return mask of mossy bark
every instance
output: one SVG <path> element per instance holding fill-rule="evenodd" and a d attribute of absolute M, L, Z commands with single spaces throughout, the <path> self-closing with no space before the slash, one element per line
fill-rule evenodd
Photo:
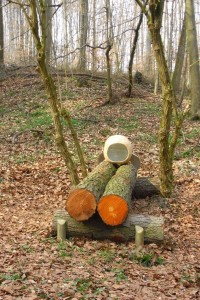
<path fill-rule="evenodd" d="M 160 152 L 159 150 L 160 162 L 160 173 L 161 191 L 164 196 L 170 196 L 172 191 L 173 176 L 172 165 L 173 158 L 169 150 L 169 138 L 171 123 L 173 108 L 174 94 L 173 89 L 171 83 L 170 76 L 167 64 L 165 57 L 163 45 L 161 37 L 160 30 L 162 20 L 163 0 L 161 3 L 156 5 L 159 7 L 156 11 L 152 6 L 151 15 L 148 21 L 148 25 L 151 35 L 154 53 L 156 58 L 159 75 L 162 87 L 162 114 L 160 123 L 159 140 Z"/>
<path fill-rule="evenodd" d="M 88 174 L 88 176 L 81 181 L 75 188 L 76 190 L 80 189 L 84 189 L 90 191 L 95 197 L 97 201 L 99 200 L 103 193 L 107 184 L 116 171 L 116 167 L 112 164 L 106 161 L 101 162 L 96 168 L 94 168 L 92 172 Z"/>
<path fill-rule="evenodd" d="M 106 186 L 105 190 L 102 197 L 110 195 L 115 195 L 119 196 L 125 200 L 129 206 L 132 198 L 132 193 L 134 185 L 136 181 L 137 173 L 137 169 L 131 164 L 127 165 L 123 165 L 119 167 L 116 173 L 110 180 Z"/>
<path fill-rule="evenodd" d="M 79 142 L 76 130 L 75 130 L 71 120 L 69 112 L 64 108 L 62 106 L 61 110 L 61 114 L 62 116 L 66 121 L 68 125 L 71 132 L 71 134 L 73 138 L 77 151 L 81 166 L 82 172 L 83 179 L 84 178 L 87 176 L 87 169 L 83 154 L 83 152 Z"/>
<path fill-rule="evenodd" d="M 132 198 L 140 199 L 153 196 L 154 195 L 158 195 L 160 194 L 160 190 L 159 185 L 160 183 L 158 179 L 152 178 L 142 177 L 138 177 L 134 186 L 132 194 Z"/>
<path fill-rule="evenodd" d="M 54 215 L 52 225 L 52 234 L 56 236 L 57 224 L 57 220 L 61 218 L 62 219 L 66 220 L 67 226 L 66 230 L 67 234 L 67 238 L 72 237 L 83 237 L 83 236 L 100 240 L 107 239 L 112 240 L 116 242 L 123 242 L 135 239 L 135 225 L 138 225 L 144 228 L 144 241 L 149 242 L 161 243 L 164 238 L 164 221 L 163 217 L 148 216 L 140 215 L 129 214 L 126 222 L 121 225 L 116 227 L 112 227 L 107 225 L 102 222 L 98 215 L 93 216 L 90 220 L 83 222 L 78 222 L 69 216 L 69 214 L 64 210 L 57 210 Z"/>
<path fill-rule="evenodd" d="M 187 111 L 178 113 L 176 105 L 176 101 L 172 84 L 169 71 L 165 57 L 165 54 L 160 31 L 161 30 L 163 9 L 164 7 L 164 0 L 149 0 L 149 6 L 147 10 L 146 8 L 141 0 L 136 0 L 136 1 L 143 11 L 147 18 L 148 27 L 150 32 L 154 53 L 156 59 L 160 81 L 161 81 L 162 91 L 162 111 L 160 124 L 159 137 L 159 149 L 160 171 L 160 191 L 164 197 L 170 197 L 173 189 L 173 161 L 175 148 L 177 143 L 183 121 Z M 175 127 L 173 135 L 171 140 L 171 132 L 172 118 L 174 114 L 175 122 Z"/>
<path fill-rule="evenodd" d="M 117 169 L 109 162 L 104 161 L 96 167 L 80 184 L 76 186 L 74 190 L 72 190 L 66 202 L 66 209 L 70 215 L 72 217 L 78 221 L 83 221 L 87 220 L 92 217 L 96 210 L 97 205 L 97 201 L 99 200 L 103 193 L 106 185 Z"/>
<path fill-rule="evenodd" d="M 55 142 L 62 156 L 69 171 L 70 176 L 72 184 L 79 184 L 79 179 L 76 167 L 71 154 L 68 149 L 63 133 L 63 129 L 61 121 L 61 113 L 59 109 L 59 102 L 57 93 L 56 88 L 50 73 L 47 67 L 46 60 L 46 36 L 47 20 L 46 16 L 47 4 L 47 0 L 41 0 L 37 6 L 36 0 L 32 0 L 30 3 L 30 9 L 27 13 L 27 7 L 22 4 L 24 3 L 18 3 L 22 10 L 24 14 L 32 32 L 35 44 L 37 51 L 37 61 L 38 65 L 37 69 L 40 74 L 45 86 L 46 91 L 50 107 L 54 125 L 55 131 Z"/>

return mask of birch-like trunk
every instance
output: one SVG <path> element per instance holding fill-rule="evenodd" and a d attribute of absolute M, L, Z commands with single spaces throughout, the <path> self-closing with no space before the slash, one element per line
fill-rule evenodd
<path fill-rule="evenodd" d="M 200 78 L 199 61 L 199 57 L 197 40 L 197 36 L 195 18 L 194 1 L 192 0 L 186 0 L 186 28 L 187 44 L 189 56 L 190 77 L 191 97 L 191 115 L 192 119 L 200 119 Z"/>
<path fill-rule="evenodd" d="M 141 12 L 138 23 L 134 31 L 135 33 L 134 35 L 133 42 L 130 55 L 128 70 L 129 81 L 128 86 L 128 94 L 127 92 L 128 97 L 131 97 L 132 90 L 133 84 L 133 62 L 136 49 L 139 36 L 139 32 L 143 19 L 143 13 Z"/>
<path fill-rule="evenodd" d="M 86 45 L 87 41 L 88 25 L 88 0 L 81 0 L 80 7 L 80 54 L 78 66 L 80 70 L 85 70 L 86 68 Z"/>
<path fill-rule="evenodd" d="M 48 66 L 50 63 L 52 51 L 52 23 L 53 13 L 52 4 L 52 0 L 48 0 L 47 2 L 46 11 L 46 52 L 45 57 L 46 55 L 46 62 Z"/>
<path fill-rule="evenodd" d="M 179 43 L 176 59 L 175 69 L 174 70 L 172 80 L 173 87 L 175 91 L 179 92 L 180 88 L 181 75 L 183 67 L 184 60 L 186 47 L 186 27 L 185 16 L 184 18 Z"/>
<path fill-rule="evenodd" d="M 4 56 L 4 28 L 3 15 L 2 0 L 0 0 L 0 81 L 5 79 L 6 75 L 5 71 Z"/>

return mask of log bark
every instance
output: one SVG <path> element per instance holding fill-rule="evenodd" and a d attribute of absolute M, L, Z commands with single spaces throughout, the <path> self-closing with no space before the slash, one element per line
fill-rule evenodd
<path fill-rule="evenodd" d="M 103 221 L 108 225 L 114 226 L 122 224 L 127 217 L 130 204 L 132 197 L 132 192 L 135 182 L 136 182 L 137 170 L 132 164 L 124 165 L 118 168 L 117 172 L 111 179 L 106 186 L 105 191 L 97 206 L 98 213 Z"/>
<path fill-rule="evenodd" d="M 57 224 L 57 220 L 61 218 L 66 220 L 67 226 L 66 230 L 67 234 L 67 238 L 72 237 L 87 237 L 95 239 L 100 240 L 108 239 L 117 242 L 123 242 L 130 241 L 135 239 L 135 225 L 141 226 L 144 230 L 144 241 L 147 242 L 161 243 L 164 238 L 164 220 L 162 216 L 160 217 L 139 215 L 129 214 L 126 220 L 122 225 L 114 227 L 106 225 L 100 218 L 97 214 L 90 219 L 84 222 L 79 222 L 69 216 L 69 214 L 64 210 L 57 210 L 54 215 L 52 225 L 52 235 L 56 237 Z"/>
<path fill-rule="evenodd" d="M 66 209 L 70 215 L 70 216 L 79 221 L 87 220 L 95 213 L 97 205 L 97 201 L 99 200 L 103 193 L 105 189 L 106 185 L 110 179 L 116 171 L 116 167 L 112 164 L 108 162 L 104 161 L 100 164 L 78 185 L 75 188 L 70 194 L 66 202 Z"/>
<path fill-rule="evenodd" d="M 160 193 L 159 184 L 158 179 L 154 178 L 140 177 L 138 177 L 136 181 L 135 185 L 133 189 L 132 198 L 141 199 L 155 195 L 159 195 Z"/>

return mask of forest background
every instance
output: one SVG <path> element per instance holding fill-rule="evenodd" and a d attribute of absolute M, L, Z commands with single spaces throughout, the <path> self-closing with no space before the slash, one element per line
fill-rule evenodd
<path fill-rule="evenodd" d="M 60 243 L 50 236 L 52 218 L 56 209 L 63 208 L 71 186 L 68 172 L 60 154 L 53 142 L 54 130 L 52 118 L 47 101 L 45 86 L 40 79 L 37 66 L 37 51 L 30 28 L 18 3 L 25 4 L 25 11 L 31 13 L 25 1 L 7 1 L 1 0 L 0 16 L 1 102 L 0 106 L 1 120 L 1 205 L 1 254 L 0 295 L 5 299 L 24 299 L 89 299 L 131 299 L 135 297 L 143 299 L 198 299 L 199 295 L 199 204 L 199 120 L 191 121 L 190 116 L 186 116 L 174 156 L 173 170 L 175 187 L 169 201 L 164 201 L 160 198 L 133 200 L 133 209 L 139 213 L 161 215 L 165 217 L 165 240 L 162 246 L 152 244 L 146 245 L 140 256 L 135 255 L 133 242 L 120 245 L 107 241 L 101 242 L 75 238 Z M 91 171 L 97 163 L 97 159 L 108 136 L 118 133 L 128 136 L 134 144 L 134 151 L 141 159 L 140 176 L 158 177 L 160 168 L 158 139 L 159 121 L 162 111 L 162 99 L 160 95 L 162 86 L 145 17 L 141 21 L 141 10 L 135 1 L 64 1 L 60 3 L 48 0 L 46 25 L 46 63 L 56 85 L 60 101 L 70 114 L 72 123 L 77 132 L 85 157 L 87 173 Z M 165 1 L 161 31 L 169 74 L 173 74 L 177 59 L 185 11 L 185 1 Z M 179 107 L 184 110 L 190 102 L 191 81 L 189 49 L 183 39 L 181 52 L 182 64 L 176 93 Z M 62 120 L 65 139 L 68 143 L 79 177 L 83 177 L 83 170 L 79 164 L 68 125 Z M 131 93 L 128 98 L 130 54 L 135 42 L 135 36 L 139 34 L 133 62 L 133 79 Z M 194 4 L 197 42 L 199 49 L 200 21 L 200 1 L 186 1 Z M 112 98 L 109 93 L 109 75 L 111 80 Z"/>

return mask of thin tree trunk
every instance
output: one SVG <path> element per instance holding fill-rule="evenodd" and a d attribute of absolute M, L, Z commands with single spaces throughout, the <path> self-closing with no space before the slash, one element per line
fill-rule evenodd
<path fill-rule="evenodd" d="M 64 48 L 63 53 L 65 57 L 64 61 L 64 65 L 65 73 L 69 68 L 69 63 L 68 46 L 68 21 L 67 8 L 67 4 L 65 0 L 63 3 L 63 16 L 64 22 L 63 20 L 64 32 L 64 38 L 63 36 L 64 42 Z"/>
<path fill-rule="evenodd" d="M 3 15 L 2 0 L 0 0 L 0 80 L 4 79 L 5 75 L 4 58 L 4 36 L 3 19 Z"/>
<path fill-rule="evenodd" d="M 79 184 L 79 179 L 75 164 L 69 151 L 63 135 L 63 129 L 61 121 L 61 115 L 59 109 L 59 103 L 56 88 L 52 78 L 48 70 L 46 63 L 46 8 L 46 0 L 40 2 L 37 7 L 36 0 L 32 0 L 30 3 L 30 15 L 28 15 L 26 9 L 23 4 L 19 4 L 26 18 L 32 32 L 37 51 L 37 56 L 38 70 L 40 74 L 45 86 L 48 99 L 54 124 L 55 132 L 55 141 L 58 148 L 62 156 L 69 171 L 71 180 L 74 185 Z M 38 16 L 40 16 L 40 21 L 38 20 Z"/>
<path fill-rule="evenodd" d="M 47 2 L 46 11 L 46 62 L 48 66 L 50 64 L 52 48 L 52 19 L 53 15 L 52 4 L 52 0 L 48 0 Z"/>
<path fill-rule="evenodd" d="M 86 45 L 87 41 L 88 25 L 88 0 L 79 0 L 81 1 L 80 6 L 80 53 L 79 62 L 78 66 L 80 70 L 85 70 L 86 68 Z"/>
<path fill-rule="evenodd" d="M 48 72 L 45 61 L 45 55 L 44 54 L 40 55 L 39 55 L 37 59 L 40 73 L 45 85 L 46 91 L 48 96 L 48 100 L 50 105 L 52 115 L 55 129 L 55 136 L 54 136 L 56 144 L 61 153 L 61 154 L 70 173 L 71 180 L 74 185 L 78 184 L 79 180 L 77 172 L 76 167 L 72 159 L 71 153 L 69 151 L 64 138 L 63 133 L 63 128 L 61 123 L 60 112 L 59 112 L 57 104 L 56 105 L 57 99 L 57 94 L 56 89 L 50 74 Z M 37 48 L 38 50 L 38 46 L 37 44 Z M 41 53 L 41 51 L 38 52 Z"/>
<path fill-rule="evenodd" d="M 74 143 L 76 147 L 77 151 L 81 166 L 82 172 L 82 174 L 83 178 L 87 176 L 87 171 L 86 164 L 84 158 L 82 149 L 81 149 L 77 134 L 76 130 L 75 130 L 71 120 L 69 112 L 63 107 L 60 108 L 62 109 L 60 109 L 62 117 L 65 119 L 68 125 L 71 132 L 71 134 L 73 138 Z"/>
<path fill-rule="evenodd" d="M 112 104 L 113 103 L 113 99 L 112 84 L 111 68 L 110 57 L 110 51 L 112 48 L 113 47 L 109 44 L 107 47 L 106 52 L 106 57 L 107 73 L 107 77 L 108 93 L 108 102 Z"/>
<path fill-rule="evenodd" d="M 152 72 L 152 60 L 151 53 L 152 55 L 151 42 L 151 38 L 150 33 L 148 28 L 147 27 L 146 34 L 146 51 L 145 68 L 145 73 L 148 78 L 151 78 Z"/>
<path fill-rule="evenodd" d="M 157 67 L 156 68 L 155 72 L 154 85 L 154 94 L 157 95 L 158 95 L 159 83 L 159 73 Z"/>
<path fill-rule="evenodd" d="M 110 11 L 110 0 L 106 0 L 106 31 L 107 39 L 106 56 L 107 73 L 107 77 L 108 95 L 108 103 L 114 104 L 112 103 L 114 103 L 112 87 L 112 71 L 110 57 L 110 52 L 112 48 L 113 44 L 112 34 L 111 33 L 111 29 L 108 27 L 111 26 L 110 19 L 111 16 Z M 111 41 L 112 39 L 112 43 Z"/>
<path fill-rule="evenodd" d="M 187 110 L 183 113 L 178 114 L 176 106 L 176 102 L 171 80 L 168 66 L 166 61 L 165 54 L 160 31 L 162 22 L 162 17 L 164 4 L 164 0 L 150 0 L 148 11 L 140 0 L 136 0 L 139 6 L 141 7 L 147 18 L 149 30 L 150 30 L 153 48 L 158 68 L 158 70 L 162 88 L 162 112 L 160 124 L 159 137 L 159 149 L 160 171 L 160 186 L 161 194 L 166 197 L 170 197 L 173 187 L 173 167 L 172 169 L 175 148 L 177 143 L 178 138 L 180 134 L 181 127 Z M 170 137 L 171 129 L 172 117 L 172 113 L 174 113 L 175 119 L 175 129 L 172 138 Z"/>
<path fill-rule="evenodd" d="M 194 1 L 192 0 L 186 0 L 186 26 L 187 44 L 189 56 L 190 71 L 190 75 L 191 97 L 191 115 L 192 119 L 200 119 L 200 78 L 199 61 L 199 57 L 197 39 L 197 34 L 196 29 L 195 18 Z"/>
<path fill-rule="evenodd" d="M 93 31 L 92 38 L 93 42 L 92 57 L 92 71 L 94 72 L 96 69 L 96 60 L 97 62 L 96 55 L 96 47 L 95 49 L 96 45 L 96 18 L 95 20 L 96 16 L 96 0 L 93 0 L 93 26 L 92 31 L 93 29 L 92 33 Z"/>
<path fill-rule="evenodd" d="M 129 65 L 128 70 L 129 79 L 128 90 L 127 96 L 130 97 L 131 97 L 132 90 L 133 84 L 133 70 L 132 72 L 133 66 L 133 62 L 136 48 L 138 39 L 139 37 L 139 32 L 143 19 L 143 13 L 141 12 L 138 23 L 135 30 L 134 29 L 135 33 L 133 41 L 133 43 L 130 55 Z"/>
<path fill-rule="evenodd" d="M 186 25 L 185 16 L 184 18 L 181 33 L 178 49 L 178 51 L 176 57 L 176 61 L 175 68 L 173 74 L 172 81 L 173 87 L 176 92 L 179 92 L 180 88 L 181 75 L 184 61 L 186 45 Z"/>
<path fill-rule="evenodd" d="M 168 65 L 169 71 L 171 74 L 172 66 L 172 57 L 173 47 L 172 49 L 173 41 L 173 35 L 174 19 L 174 9 L 175 1 L 173 1 L 169 4 L 171 5 L 170 18 L 170 24 L 168 24 L 169 28 L 167 29 L 169 29 L 168 44 L 168 56 L 167 61 L 168 59 Z"/>

